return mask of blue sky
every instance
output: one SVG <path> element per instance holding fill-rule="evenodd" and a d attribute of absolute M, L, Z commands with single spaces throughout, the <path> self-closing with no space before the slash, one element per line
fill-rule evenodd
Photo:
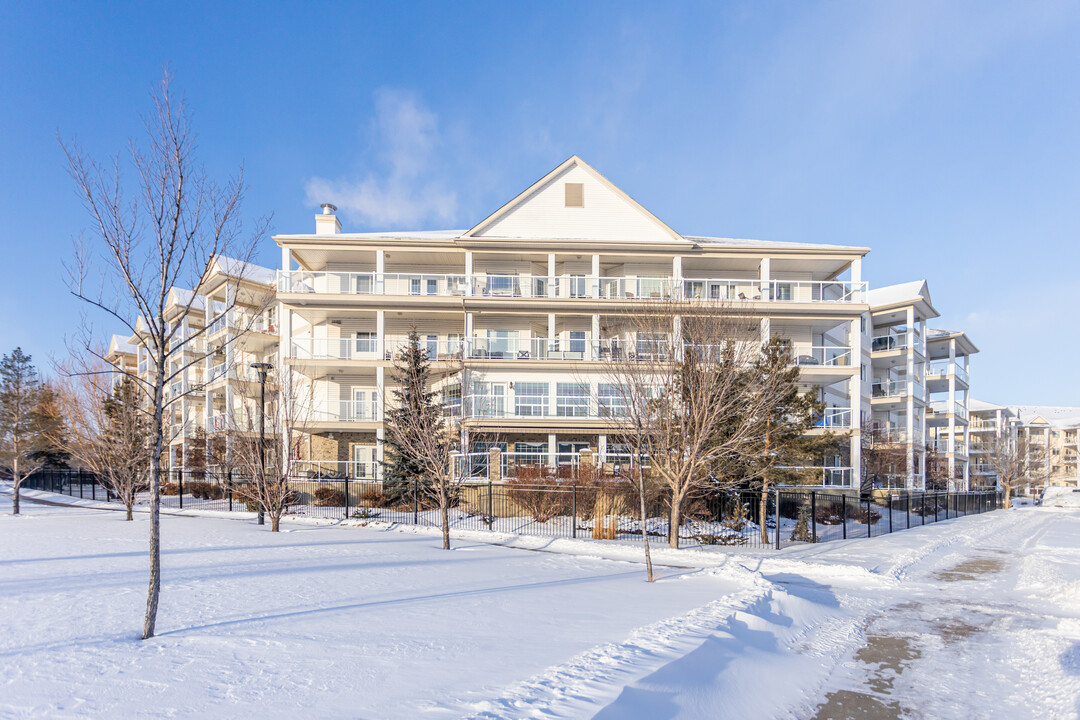
<path fill-rule="evenodd" d="M 982 352 L 973 361 L 974 396 L 997 403 L 1080 405 L 1078 237 L 1080 203 L 1080 4 L 1031 2 L 629 3 L 28 3 L 0 2 L 0 228 L 7 272 L 1 286 L 0 351 L 20 344 L 39 360 L 64 353 L 63 337 L 80 325 L 82 308 L 66 294 L 61 262 L 87 221 L 66 171 L 56 136 L 75 137 L 96 157 L 114 153 L 139 132 L 151 89 L 168 62 L 194 111 L 202 158 L 212 175 L 226 175 L 244 163 L 250 186 L 244 210 L 251 218 L 272 212 L 275 232 L 309 232 L 318 203 L 334 192 L 347 230 L 468 228 L 571 154 L 577 153 L 680 233 L 870 246 L 863 276 L 875 286 L 926 278 L 943 328 L 967 330 Z M 281 256 L 268 238 L 260 259 L 273 268 Z"/>

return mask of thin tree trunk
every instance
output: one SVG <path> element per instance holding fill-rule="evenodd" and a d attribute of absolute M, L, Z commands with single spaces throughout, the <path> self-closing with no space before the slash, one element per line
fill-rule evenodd
<path fill-rule="evenodd" d="M 126 506 L 126 521 L 133 521 L 133 510 L 132 506 L 129 502 Z"/>
<path fill-rule="evenodd" d="M 761 496 L 759 500 L 759 511 L 758 516 L 760 524 L 761 540 L 765 546 L 769 546 L 769 540 L 767 524 L 768 512 L 767 506 L 769 485 L 767 478 L 763 478 Z M 779 527 L 776 531 L 779 532 Z"/>
<path fill-rule="evenodd" d="M 154 636 L 160 592 L 160 467 L 162 448 L 162 438 L 161 427 L 162 419 L 160 378 L 164 376 L 164 367 L 158 367 L 159 383 L 155 390 L 155 399 L 154 426 L 157 430 L 154 449 L 151 460 L 150 556 L 150 572 L 147 604 L 142 639 L 148 639 Z"/>
<path fill-rule="evenodd" d="M 682 499 L 680 495 L 673 492 L 670 506 L 669 521 L 669 531 L 668 535 L 669 543 L 669 547 L 675 549 L 679 549 L 679 532 L 681 521 L 681 507 Z M 644 534 L 644 526 L 642 530 Z"/>
<path fill-rule="evenodd" d="M 442 528 L 443 545 L 443 549 L 450 550 L 449 519 L 448 507 L 449 503 L 448 490 L 444 485 L 441 495 L 441 500 L 440 504 Z"/>
<path fill-rule="evenodd" d="M 650 545 L 646 525 L 647 518 L 646 511 L 646 502 L 643 473 L 639 471 L 639 495 L 641 516 L 641 525 L 643 542 L 647 573 L 647 581 L 651 583 L 654 582 L 654 577 L 651 559 Z"/>
<path fill-rule="evenodd" d="M 17 516 L 20 512 L 20 488 L 22 480 L 19 474 L 18 447 L 16 443 L 13 464 L 13 514 Z"/>
<path fill-rule="evenodd" d="M 271 513 L 271 532 L 279 532 L 280 516 L 276 513 Z"/>

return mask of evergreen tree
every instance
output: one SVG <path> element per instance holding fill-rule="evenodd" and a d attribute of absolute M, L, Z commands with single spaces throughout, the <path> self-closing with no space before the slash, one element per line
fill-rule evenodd
<path fill-rule="evenodd" d="M 25 478 L 42 464 L 31 456 L 35 442 L 34 421 L 40 387 L 37 371 L 33 365 L 30 356 L 17 347 L 10 355 L 4 355 L 0 363 L 0 461 L 11 472 L 14 486 L 13 513 L 18 514 L 20 510 L 19 488 Z"/>
<path fill-rule="evenodd" d="M 33 412 L 32 427 L 32 445 L 31 458 L 42 463 L 44 467 L 63 469 L 69 468 L 69 451 L 70 435 L 68 425 L 63 413 L 57 393 L 49 383 L 43 383 L 38 394 L 37 402 Z"/>
<path fill-rule="evenodd" d="M 430 386 L 430 361 L 425 348 L 421 347 L 418 332 L 414 329 L 409 333 L 407 346 L 395 358 L 392 376 L 398 387 L 393 391 L 394 403 L 386 412 L 386 422 L 394 428 L 386 436 L 384 456 L 384 491 L 391 505 L 412 501 L 414 489 L 423 492 L 435 479 L 427 476 L 423 460 L 414 449 L 421 444 L 408 439 L 420 436 L 431 437 L 443 434 L 443 410 Z"/>

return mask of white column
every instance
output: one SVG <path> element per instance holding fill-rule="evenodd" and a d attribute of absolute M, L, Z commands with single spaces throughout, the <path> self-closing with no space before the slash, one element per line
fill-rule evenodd
<path fill-rule="evenodd" d="M 906 353 L 906 383 L 907 387 L 906 400 L 906 430 L 907 434 L 906 453 L 906 485 L 909 490 L 915 489 L 916 460 L 914 456 L 916 447 L 915 438 L 916 429 L 915 422 L 914 383 L 914 354 L 915 330 L 914 307 L 907 307 L 906 323 L 908 338 Z"/>
<path fill-rule="evenodd" d="M 759 266 L 760 296 L 763 301 L 767 301 L 770 297 L 771 279 L 771 258 L 761 258 Z"/>
<path fill-rule="evenodd" d="M 851 409 L 850 462 L 852 470 L 852 483 L 854 488 L 861 488 L 861 422 L 862 400 L 861 375 L 862 349 L 861 317 L 849 321 L 849 349 L 851 356 L 851 363 L 855 370 L 849 382 L 849 405 Z"/>
<path fill-rule="evenodd" d="M 595 253 L 592 257 L 592 274 L 593 278 L 591 282 L 590 295 L 595 298 L 599 297 L 600 287 L 600 255 Z"/>
<path fill-rule="evenodd" d="M 606 462 L 607 448 L 607 435 L 602 433 L 598 437 L 598 447 L 597 447 L 599 459 L 601 463 Z"/>
<path fill-rule="evenodd" d="M 373 418 L 375 421 L 382 422 L 385 415 L 384 411 L 386 398 L 385 395 L 385 367 L 380 365 L 376 367 L 376 391 L 378 400 L 375 405 L 379 410 L 379 417 Z"/>
<path fill-rule="evenodd" d="M 672 260 L 672 295 L 676 297 L 682 297 L 682 291 L 683 287 L 682 278 L 682 256 L 675 256 Z"/>
<path fill-rule="evenodd" d="M 549 313 L 547 317 L 547 336 L 549 343 L 556 338 L 556 315 L 553 313 Z"/>
<path fill-rule="evenodd" d="M 949 341 L 948 388 L 948 409 L 949 413 L 948 430 L 948 441 L 947 448 L 949 453 L 948 464 L 949 488 L 953 489 L 955 485 L 956 444 L 955 439 L 956 425 L 955 410 L 956 388 L 955 378 L 956 366 L 956 341 L 954 337 Z"/>
<path fill-rule="evenodd" d="M 465 256 L 466 295 L 470 297 L 473 293 L 473 283 L 472 279 L 473 273 L 473 251 L 466 251 Z"/>
<path fill-rule="evenodd" d="M 387 347 L 385 341 L 385 310 L 376 310 L 376 325 L 377 341 L 376 346 L 378 359 L 385 359 Z"/>
<path fill-rule="evenodd" d="M 771 320 L 767 316 L 760 319 L 760 339 L 762 344 L 767 344 L 771 338 Z"/>
<path fill-rule="evenodd" d="M 600 318 L 599 314 L 592 314 L 591 333 L 592 336 L 591 341 L 588 345 L 588 349 L 591 354 L 587 359 L 594 360 L 598 360 L 600 356 L 599 352 L 600 332 Z"/>
<path fill-rule="evenodd" d="M 557 439 L 556 434 L 550 433 L 548 436 L 548 462 L 550 466 L 555 467 L 557 464 L 556 452 L 557 454 Z"/>
<path fill-rule="evenodd" d="M 381 294 L 385 293 L 385 251 L 379 248 L 375 255 L 376 264 L 375 269 L 375 276 L 373 286 L 373 292 L 377 294 Z"/>
<path fill-rule="evenodd" d="M 859 289 L 861 281 L 862 258 L 857 258 L 852 261 L 851 268 L 851 276 L 853 299 L 856 302 L 862 302 L 866 301 Z"/>
<path fill-rule="evenodd" d="M 474 331 L 473 327 L 474 323 L 473 312 L 465 312 L 465 328 L 464 332 L 466 340 L 471 343 L 471 339 L 473 338 Z"/>
<path fill-rule="evenodd" d="M 548 278 L 546 282 L 547 292 L 547 297 L 554 297 L 557 295 L 555 286 L 556 264 L 556 253 L 548 253 L 547 270 L 547 274 Z"/>
<path fill-rule="evenodd" d="M 292 271 L 292 262 L 291 249 L 283 246 L 281 249 L 281 269 L 284 271 Z"/>

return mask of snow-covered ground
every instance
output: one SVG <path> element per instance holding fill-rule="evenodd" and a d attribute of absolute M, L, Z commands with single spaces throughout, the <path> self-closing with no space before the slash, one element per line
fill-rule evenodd
<path fill-rule="evenodd" d="M 23 517 L 11 517 L 9 496 L 0 494 L 0 717 L 68 717 L 617 718 L 889 718 L 1073 718 L 1080 708 L 1080 510 L 1025 508 L 946 521 L 879 538 L 729 554 L 718 548 L 657 552 L 659 582 L 646 584 L 637 545 L 459 531 L 448 553 L 432 530 L 296 520 L 275 535 L 245 519 L 167 515 L 163 521 L 163 592 L 156 639 L 138 641 L 146 587 L 146 515 L 126 524 L 121 512 L 23 502 Z M 67 503 L 79 501 L 35 491 L 34 497 Z"/>

